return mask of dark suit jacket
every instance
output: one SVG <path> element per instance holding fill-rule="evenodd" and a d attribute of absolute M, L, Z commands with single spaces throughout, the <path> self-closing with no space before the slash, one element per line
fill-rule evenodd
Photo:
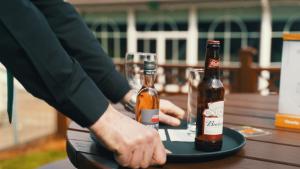
<path fill-rule="evenodd" d="M 5 66 L 23 85 L 27 90 L 35 96 L 42 99 L 84 127 L 92 125 L 101 115 L 106 109 L 108 105 L 107 98 L 113 102 L 119 101 L 130 89 L 125 79 L 116 70 L 111 60 L 101 48 L 97 40 L 93 35 L 72 6 L 62 0 L 9 0 L 0 2 L 0 60 Z"/>

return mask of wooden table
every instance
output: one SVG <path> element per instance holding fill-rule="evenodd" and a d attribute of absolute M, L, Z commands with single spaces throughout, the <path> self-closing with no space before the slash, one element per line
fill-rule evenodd
<path fill-rule="evenodd" d="M 255 94 L 231 94 L 226 96 L 225 107 L 225 113 L 224 122 L 226 127 L 249 126 L 262 129 L 270 132 L 272 134 L 248 138 L 245 147 L 239 152 L 236 155 L 219 160 L 199 163 L 168 163 L 162 168 L 175 168 L 177 169 L 194 168 L 209 169 L 207 168 L 230 169 L 289 169 L 300 168 L 300 133 L 294 130 L 282 129 L 276 128 L 274 125 L 274 116 L 277 111 L 278 99 L 278 95 L 262 96 Z M 104 158 L 99 155 L 103 152 L 97 151 L 97 147 L 90 137 L 87 129 L 82 128 L 73 122 L 69 128 L 67 135 L 67 149 L 68 155 L 71 161 L 77 168 L 84 169 L 113 168 L 118 168 L 118 165 L 112 161 L 113 157 L 106 157 Z M 176 96 L 163 97 L 173 101 L 176 104 L 185 109 L 186 107 L 186 96 L 182 95 Z"/>

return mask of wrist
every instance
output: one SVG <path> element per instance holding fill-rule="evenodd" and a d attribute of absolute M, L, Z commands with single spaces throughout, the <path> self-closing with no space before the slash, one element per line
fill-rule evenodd
<path fill-rule="evenodd" d="M 117 132 L 115 127 L 116 123 L 121 124 L 126 116 L 119 112 L 110 105 L 109 105 L 107 109 L 101 117 L 89 128 L 90 130 L 96 138 L 98 142 L 106 147 L 110 150 L 115 152 L 115 145 L 118 145 L 118 139 L 121 134 Z"/>
<path fill-rule="evenodd" d="M 94 134 L 98 135 L 99 132 L 100 134 L 103 129 L 103 126 L 107 125 L 105 124 L 107 123 L 111 123 L 111 122 L 115 117 L 118 112 L 109 104 L 106 110 L 100 118 L 91 126 L 89 128 Z"/>

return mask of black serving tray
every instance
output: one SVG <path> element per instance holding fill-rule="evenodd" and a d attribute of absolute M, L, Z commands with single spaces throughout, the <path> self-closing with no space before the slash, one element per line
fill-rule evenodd
<path fill-rule="evenodd" d="M 246 141 L 245 137 L 243 135 L 236 131 L 229 128 L 224 127 L 223 130 L 223 143 L 222 148 L 220 151 L 210 152 L 199 151 L 194 149 L 194 142 L 171 142 L 168 134 L 167 129 L 186 129 L 186 124 L 182 124 L 181 126 L 177 127 L 172 127 L 165 125 L 160 125 L 160 129 L 165 129 L 167 140 L 163 142 L 164 146 L 173 153 L 168 154 L 167 157 L 167 161 L 170 162 L 198 162 L 221 159 L 231 155 L 232 155 L 237 152 L 245 145 Z M 104 149 L 100 142 L 98 142 L 96 138 L 91 133 L 91 138 L 94 140 L 100 151 Z"/>
<path fill-rule="evenodd" d="M 164 146 L 173 153 L 171 153 L 167 155 L 168 162 L 191 162 L 196 161 L 198 162 L 203 161 L 214 160 L 226 157 L 231 155 L 237 152 L 238 151 L 245 145 L 246 141 L 243 135 L 236 131 L 229 128 L 224 127 L 223 130 L 223 143 L 222 147 L 220 151 L 208 152 L 201 151 L 195 150 L 194 146 L 194 142 L 174 142 L 170 141 L 170 139 L 167 132 L 166 131 L 167 140 L 163 142 Z M 160 127 L 163 128 L 167 129 L 169 127 L 165 126 Z"/>

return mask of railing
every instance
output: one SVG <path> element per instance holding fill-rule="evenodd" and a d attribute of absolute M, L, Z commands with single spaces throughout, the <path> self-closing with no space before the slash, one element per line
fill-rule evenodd
<path fill-rule="evenodd" d="M 224 85 L 227 92 L 234 93 L 241 92 L 245 93 L 249 93 L 260 92 L 266 89 L 270 93 L 278 93 L 279 89 L 280 71 L 280 66 L 260 67 L 256 64 L 253 63 L 253 58 L 256 53 L 256 50 L 252 48 L 244 48 L 246 49 L 241 49 L 239 55 L 240 59 L 240 63 L 230 65 L 221 67 L 222 73 L 222 80 Z M 187 93 L 187 78 L 186 74 L 187 68 L 204 68 L 198 65 L 194 66 L 190 66 L 185 64 L 162 64 L 164 65 L 159 65 L 156 85 L 160 93 L 165 93 L 169 94 L 176 93 Z M 116 61 L 115 64 L 118 70 L 124 73 L 124 62 L 120 61 Z M 266 71 L 270 74 L 269 78 L 265 78 L 260 74 L 264 71 Z M 259 81 L 265 81 L 267 85 L 259 89 Z"/>

